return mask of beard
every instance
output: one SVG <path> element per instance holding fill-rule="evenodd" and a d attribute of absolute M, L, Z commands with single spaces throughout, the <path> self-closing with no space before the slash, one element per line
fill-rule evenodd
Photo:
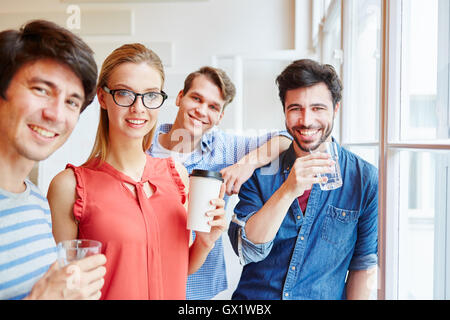
<path fill-rule="evenodd" d="M 288 132 L 293 138 L 295 143 L 303 152 L 307 152 L 308 153 L 312 151 L 314 151 L 319 148 L 321 144 L 327 140 L 331 134 L 334 126 L 334 116 L 330 126 L 328 126 L 320 128 L 313 128 L 312 126 L 308 127 L 302 126 L 297 126 L 290 128 L 289 129 L 286 125 L 286 128 Z M 313 145 L 309 146 L 311 145 L 306 146 L 301 144 L 301 143 L 295 134 L 295 131 L 302 130 L 310 130 L 313 129 L 319 129 L 323 130 L 322 133 L 321 137 L 319 138 L 318 142 Z"/>

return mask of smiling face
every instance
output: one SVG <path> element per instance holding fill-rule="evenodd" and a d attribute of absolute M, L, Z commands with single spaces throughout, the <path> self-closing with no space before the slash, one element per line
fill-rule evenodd
<path fill-rule="evenodd" d="M 303 87 L 287 91 L 285 98 L 285 109 L 286 127 L 288 131 L 294 139 L 294 146 L 297 156 L 302 156 L 308 154 L 310 150 L 316 150 L 325 141 L 331 141 L 331 135 L 335 116 L 339 108 L 339 102 L 334 109 L 330 92 L 324 83 L 320 83 L 309 87 Z"/>
<path fill-rule="evenodd" d="M 68 138 L 76 125 L 84 99 L 84 90 L 80 80 L 69 67 L 53 60 L 43 59 L 22 66 L 12 79 L 6 92 L 6 100 L 0 99 L 0 147 L 4 154 L 16 159 L 21 158 L 36 161 L 44 160 L 62 145 Z"/>
<path fill-rule="evenodd" d="M 174 125 L 177 128 L 182 128 L 188 130 L 191 136 L 196 137 L 201 136 L 206 132 L 219 123 L 223 116 L 223 107 L 225 103 L 220 90 L 213 82 L 203 75 L 199 75 L 194 79 L 190 88 L 187 92 L 180 91 L 176 100 L 176 105 L 180 108 L 177 115 Z"/>
<path fill-rule="evenodd" d="M 109 135 L 110 139 L 118 138 L 121 139 L 137 139 L 141 142 L 144 137 L 156 125 L 159 109 L 149 109 L 144 106 L 142 102 L 141 96 L 137 97 L 133 105 L 129 107 L 122 107 L 117 105 L 114 101 L 112 95 L 100 88 L 98 91 L 98 97 L 101 107 L 107 111 L 109 120 Z M 162 85 L 162 79 L 159 72 L 145 62 L 137 64 L 128 62 L 121 64 L 115 68 L 108 80 L 107 87 L 111 90 L 126 89 L 137 93 L 160 92 Z"/>

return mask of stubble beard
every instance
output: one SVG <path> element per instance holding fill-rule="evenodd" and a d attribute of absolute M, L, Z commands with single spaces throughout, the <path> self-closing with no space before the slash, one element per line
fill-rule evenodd
<path fill-rule="evenodd" d="M 300 130 L 305 130 L 312 129 L 309 127 L 300 127 L 302 128 L 295 127 L 291 129 L 287 128 L 287 130 L 292 137 L 293 137 L 294 141 L 298 148 L 304 152 L 309 153 L 319 148 L 322 144 L 324 142 L 328 139 L 332 132 L 334 125 L 334 117 L 333 120 L 331 124 L 332 125 L 328 127 L 327 131 L 323 133 L 318 142 L 314 145 L 310 147 L 306 147 L 302 145 L 293 131 Z M 323 130 L 323 128 L 320 129 Z"/>

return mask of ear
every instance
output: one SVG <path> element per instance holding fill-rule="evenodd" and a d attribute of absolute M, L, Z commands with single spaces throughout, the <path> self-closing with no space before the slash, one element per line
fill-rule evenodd
<path fill-rule="evenodd" d="M 176 106 L 179 107 L 180 105 L 180 101 L 182 97 L 183 99 L 184 94 L 183 90 L 180 90 L 180 91 L 177 96 L 176 101 Z"/>
<path fill-rule="evenodd" d="M 222 110 L 221 114 L 220 114 L 217 122 L 216 125 L 220 125 L 219 124 L 221 121 L 224 115 L 224 110 Z"/>
<path fill-rule="evenodd" d="M 338 102 L 335 107 L 333 113 L 334 111 L 334 113 L 335 118 L 337 114 L 340 107 L 341 102 Z"/>
<path fill-rule="evenodd" d="M 105 91 L 101 88 L 98 88 L 97 91 L 97 95 L 98 101 L 102 109 L 107 109 L 106 106 L 105 99 L 106 95 Z"/>

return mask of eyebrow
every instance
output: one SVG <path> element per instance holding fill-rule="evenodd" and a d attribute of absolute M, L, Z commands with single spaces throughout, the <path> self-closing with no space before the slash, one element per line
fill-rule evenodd
<path fill-rule="evenodd" d="M 59 90 L 58 86 L 54 83 L 52 82 L 36 76 L 34 77 L 33 77 L 27 82 L 31 84 L 36 83 L 42 83 L 51 88 L 52 90 L 59 91 Z M 75 92 L 76 93 L 72 93 L 70 96 L 81 100 L 82 101 L 84 100 L 84 96 L 81 95 Z"/>
<path fill-rule="evenodd" d="M 192 91 L 189 93 L 200 97 L 203 99 L 205 99 L 204 95 L 203 95 L 200 93 L 196 91 Z M 222 105 L 218 102 L 216 101 L 212 101 L 210 104 L 214 105 L 220 108 L 221 109 L 222 109 Z"/>
<path fill-rule="evenodd" d="M 125 84 L 119 83 L 116 84 L 112 86 L 117 87 L 122 87 L 130 91 L 136 92 L 133 89 Z M 144 90 L 144 92 L 148 92 L 156 90 L 159 92 L 160 90 L 160 88 L 156 87 L 151 87 L 153 88 L 148 88 Z"/>
<path fill-rule="evenodd" d="M 318 106 L 329 108 L 329 106 L 323 103 L 314 103 L 310 105 L 313 107 L 320 107 Z M 287 108 L 288 109 L 292 107 L 303 107 L 302 105 L 295 103 L 288 105 Z"/>

